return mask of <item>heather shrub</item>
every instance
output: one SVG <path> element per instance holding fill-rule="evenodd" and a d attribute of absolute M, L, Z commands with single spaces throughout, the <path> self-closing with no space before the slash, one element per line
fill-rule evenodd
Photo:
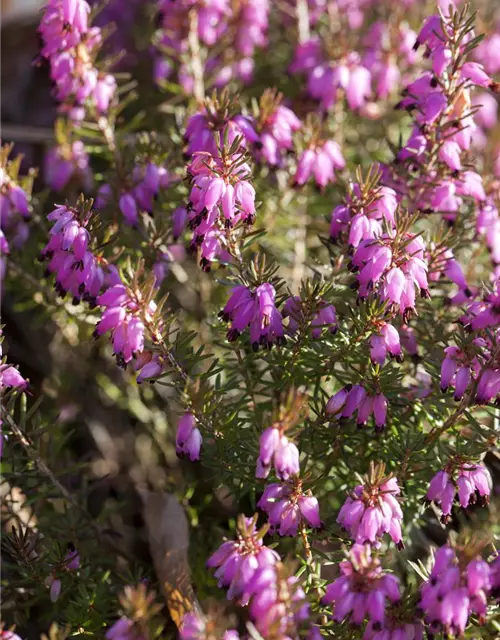
<path fill-rule="evenodd" d="M 0 257 L 3 304 L 1 389 L 3 599 L 2 638 L 67 638 L 227 640 L 498 638 L 500 627 L 498 406 L 500 402 L 500 152 L 497 131 L 500 13 L 494 2 L 363 0 L 171 0 L 90 4 L 85 0 L 49 0 L 39 16 L 40 53 L 35 63 L 46 69 L 57 108 L 53 139 L 40 167 L 29 167 L 12 143 L 2 147 Z"/>

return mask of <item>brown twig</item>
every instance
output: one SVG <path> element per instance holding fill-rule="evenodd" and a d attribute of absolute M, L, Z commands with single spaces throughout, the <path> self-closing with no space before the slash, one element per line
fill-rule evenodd
<path fill-rule="evenodd" d="M 189 26 L 188 43 L 191 55 L 191 67 L 193 74 L 193 92 L 194 96 L 199 103 L 202 103 L 205 97 L 204 80 L 204 72 L 201 55 L 201 51 L 198 33 L 198 13 L 195 7 L 189 14 Z"/>

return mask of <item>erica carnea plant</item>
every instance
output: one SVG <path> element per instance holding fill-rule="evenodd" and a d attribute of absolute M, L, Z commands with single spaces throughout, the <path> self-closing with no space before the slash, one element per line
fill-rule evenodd
<path fill-rule="evenodd" d="M 39 16 L 40 53 L 34 64 L 45 67 L 56 108 L 53 139 L 38 170 L 29 166 L 10 142 L 0 152 L 0 272 L 3 300 L 0 364 L 3 546 L 2 639 L 93 637 L 114 640 L 258 640 L 498 638 L 500 633 L 499 507 L 500 301 L 500 153 L 497 124 L 500 60 L 500 12 L 495 2 L 391 0 L 241 0 L 111 1 L 49 0 Z"/>

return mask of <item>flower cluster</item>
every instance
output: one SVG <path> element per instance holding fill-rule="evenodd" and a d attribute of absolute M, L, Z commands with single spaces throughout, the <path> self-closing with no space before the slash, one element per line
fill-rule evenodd
<path fill-rule="evenodd" d="M 392 236 L 388 234 L 383 234 L 376 240 L 365 240 L 360 242 L 353 255 L 351 268 L 358 273 L 356 285 L 359 297 L 364 300 L 374 290 L 380 299 L 398 308 L 406 324 L 416 311 L 416 288 L 424 298 L 430 297 L 427 273 L 428 269 L 424 242 L 421 237 L 410 233 L 400 235 Z"/>
<path fill-rule="evenodd" d="M 468 61 L 473 35 L 466 21 L 459 26 L 455 12 L 445 7 L 440 15 L 430 16 L 425 22 L 418 36 L 416 46 L 425 46 L 426 54 L 431 63 L 431 70 L 427 71 L 408 85 L 398 106 L 412 113 L 414 127 L 406 144 L 400 151 L 393 167 L 398 174 L 398 164 L 403 168 L 403 173 L 413 166 L 413 175 L 409 182 L 404 183 L 404 179 L 396 181 L 398 193 L 415 193 L 413 205 L 427 213 L 440 212 L 447 221 L 453 222 L 459 213 L 464 197 L 470 198 L 477 203 L 484 201 L 486 197 L 481 178 L 475 171 L 466 169 L 463 155 L 470 150 L 477 127 L 472 106 L 471 89 L 475 84 L 482 87 L 492 87 L 494 83 L 479 63 Z M 424 169 L 431 162 L 431 170 Z"/>
<path fill-rule="evenodd" d="M 260 436 L 259 455 L 257 462 L 256 475 L 257 478 L 267 478 L 273 466 L 275 473 L 279 479 L 288 480 L 290 477 L 298 474 L 300 470 L 299 461 L 300 454 L 298 449 L 294 443 L 283 433 L 284 429 L 279 425 L 274 425 L 266 429 Z"/>
<path fill-rule="evenodd" d="M 315 310 L 310 320 L 311 332 L 313 339 L 319 339 L 325 328 L 332 334 L 337 333 L 337 316 L 335 306 L 324 301 L 320 301 Z M 307 313 L 303 303 L 299 296 L 292 296 L 286 300 L 283 309 L 283 318 L 289 318 L 286 330 L 289 335 L 295 335 L 301 326 L 302 328 L 308 321 Z"/>
<path fill-rule="evenodd" d="M 388 187 L 376 185 L 377 177 L 375 174 L 373 181 L 370 175 L 365 184 L 354 183 L 350 185 L 348 196 L 344 204 L 337 206 L 332 213 L 330 235 L 332 241 L 337 242 L 341 239 L 345 240 L 349 246 L 357 248 L 362 241 L 372 240 L 382 235 L 384 224 L 391 230 L 395 228 L 395 215 L 398 203 L 395 191 Z"/>
<path fill-rule="evenodd" d="M 169 176 L 166 168 L 152 161 L 148 161 L 143 164 L 135 166 L 127 183 L 120 186 L 118 205 L 126 223 L 131 226 L 137 226 L 139 219 L 139 211 L 152 213 L 154 203 L 160 191 L 169 185 Z M 104 182 L 99 189 L 95 205 L 97 209 L 103 209 L 112 201 L 113 191 L 112 186 Z"/>
<path fill-rule="evenodd" d="M 233 6 L 228 0 L 208 0 L 199 4 L 194 4 L 189 0 L 183 0 L 174 4 L 168 0 L 159 0 L 158 5 L 160 27 L 156 37 L 156 46 L 160 55 L 156 58 L 154 73 L 155 81 L 159 83 L 170 78 L 176 69 L 179 84 L 188 95 L 195 92 L 196 74 L 186 54 L 190 49 L 194 40 L 204 47 L 204 71 L 214 76 L 213 85 L 217 87 L 225 86 L 233 79 L 239 79 L 246 84 L 252 79 L 254 64 L 253 57 L 257 48 L 264 47 L 267 43 L 266 30 L 267 32 L 269 4 L 267 0 L 259 0 L 255 2 L 245 0 Z M 227 36 L 231 36 L 235 55 L 227 59 L 216 46 Z"/>
<path fill-rule="evenodd" d="M 105 309 L 100 320 L 96 326 L 94 334 L 96 338 L 108 332 L 111 333 L 114 352 L 118 365 L 124 367 L 138 354 L 144 350 L 145 315 L 151 318 L 156 308 L 154 302 L 149 302 L 149 308 L 144 308 L 139 292 L 132 293 L 124 284 L 115 284 L 107 289 L 104 293 L 97 298 L 97 303 Z"/>
<path fill-rule="evenodd" d="M 292 72 L 307 72 L 307 90 L 311 97 L 318 101 L 323 110 L 330 110 L 337 102 L 340 94 L 345 95 L 350 110 L 357 110 L 364 106 L 372 91 L 370 71 L 364 66 L 359 54 L 355 51 L 349 51 L 345 57 L 333 61 L 325 60 L 319 39 L 312 39 L 297 48 L 291 67 Z"/>
<path fill-rule="evenodd" d="M 47 4 L 39 28 L 43 44 L 41 51 L 42 57 L 48 60 L 50 65 L 50 76 L 55 85 L 55 95 L 63 110 L 74 120 L 82 120 L 85 114 L 85 108 L 88 102 L 100 115 L 107 112 L 115 94 L 117 83 L 111 74 L 99 71 L 94 62 L 102 43 L 102 33 L 98 27 L 89 25 L 90 5 L 84 0 L 76 0 L 69 2 L 65 0 L 50 0 Z"/>
<path fill-rule="evenodd" d="M 345 169 L 345 161 L 338 143 L 332 140 L 328 140 L 310 145 L 301 153 L 297 160 L 297 169 L 294 178 L 295 185 L 300 186 L 304 185 L 312 176 L 320 189 L 322 189 L 329 183 L 333 183 L 336 179 L 335 172 Z"/>
<path fill-rule="evenodd" d="M 28 197 L 20 185 L 11 180 L 2 167 L 0 170 L 0 207 L 2 227 L 7 226 L 10 220 L 13 216 L 19 215 L 26 219 L 30 216 Z"/>
<path fill-rule="evenodd" d="M 55 146 L 49 149 L 45 155 L 44 162 L 44 178 L 48 186 L 55 191 L 63 191 L 69 183 L 73 182 L 85 191 L 89 191 L 93 185 L 93 179 L 89 164 L 89 157 L 85 149 L 84 143 L 80 140 L 75 140 L 74 142 Z"/>
<path fill-rule="evenodd" d="M 12 146 L 5 146 L 0 153 L 0 230 L 1 236 L 0 255 L 7 255 L 9 251 L 9 244 L 4 234 L 7 234 L 13 245 L 19 248 L 24 244 L 29 235 L 28 221 L 31 215 L 30 208 L 30 194 L 20 179 L 18 173 L 20 162 L 20 157 L 13 161 L 8 160 Z M 0 259 L 2 265 L 4 260 Z"/>
<path fill-rule="evenodd" d="M 403 76 L 402 72 L 413 65 L 416 56 L 413 49 L 417 36 L 403 21 L 394 25 L 381 19 L 374 22 L 365 34 L 364 38 L 358 37 L 358 50 L 353 50 L 341 37 L 339 45 L 331 46 L 332 34 L 327 31 L 323 34 L 320 29 L 296 47 L 294 58 L 290 66 L 291 73 L 305 73 L 308 94 L 317 101 L 323 110 L 329 110 L 345 97 L 349 109 L 360 112 L 367 117 L 377 117 L 380 111 L 371 100 L 373 96 L 384 100 L 399 84 Z M 365 5 L 374 4 L 367 0 L 361 2 L 336 2 L 335 7 L 340 21 L 345 22 L 342 27 L 349 33 L 356 33 L 362 25 Z M 320 15 L 322 11 L 328 13 L 328 3 L 315 3 Z M 322 24 L 315 12 L 311 12 L 318 26 Z"/>
<path fill-rule="evenodd" d="M 400 493 L 400 488 L 395 477 L 385 474 L 385 465 L 371 465 L 369 474 L 363 485 L 357 485 L 347 499 L 340 511 L 337 520 L 349 533 L 356 543 L 375 543 L 387 532 L 399 548 L 403 547 L 401 529 L 403 514 L 397 497 Z"/>
<path fill-rule="evenodd" d="M 269 283 L 263 283 L 254 289 L 241 285 L 233 288 L 229 299 L 220 315 L 227 322 L 232 322 L 227 335 L 229 341 L 235 341 L 244 330 L 249 327 L 250 331 L 250 341 L 253 349 L 257 351 L 260 346 L 269 348 L 276 344 L 284 344 L 284 332 L 281 314 L 277 308 L 275 300 L 276 294 L 274 287 Z"/>
<path fill-rule="evenodd" d="M 360 625 L 367 617 L 371 624 L 381 628 L 385 621 L 387 602 L 394 603 L 400 601 L 399 581 L 395 576 L 384 572 L 378 560 L 372 556 L 370 546 L 355 544 L 350 551 L 348 559 L 340 563 L 340 570 L 342 575 L 327 587 L 323 602 L 328 605 L 335 603 L 333 615 L 335 621 L 340 622 L 348 617 L 353 624 Z"/>
<path fill-rule="evenodd" d="M 184 615 L 179 633 L 179 640 L 207 640 L 210 638 L 216 640 L 238 640 L 241 638 L 236 630 L 226 630 L 216 635 L 215 632 L 220 630 L 213 628 L 217 626 L 220 620 L 211 616 L 207 618 L 196 613 L 191 612 Z"/>
<path fill-rule="evenodd" d="M 203 107 L 189 118 L 184 136 L 186 143 L 185 154 L 191 157 L 195 153 L 204 152 L 214 156 L 219 156 L 218 146 L 221 139 L 229 146 L 233 145 L 238 136 L 243 147 L 247 142 L 254 143 L 258 140 L 253 119 L 247 116 L 232 113 L 232 105 L 224 93 L 220 99 L 206 99 Z"/>
<path fill-rule="evenodd" d="M 458 493 L 459 504 L 463 509 L 477 502 L 487 505 L 491 491 L 491 479 L 489 473 L 485 467 L 479 464 L 467 463 L 458 460 L 452 459 L 445 469 L 438 471 L 431 481 L 425 498 L 439 505 L 442 512 L 442 521 L 447 522 L 450 517 L 455 497 Z"/>
<path fill-rule="evenodd" d="M 303 481 L 297 477 L 285 482 L 267 485 L 257 505 L 267 514 L 271 533 L 276 531 L 281 535 L 290 535 L 295 536 L 301 524 L 315 528 L 321 527 L 321 522 L 319 514 L 319 505 L 317 500 L 310 491 L 303 492 Z"/>
<path fill-rule="evenodd" d="M 297 577 L 293 576 L 287 576 L 285 569 L 282 564 L 259 568 L 252 577 L 248 587 L 250 595 L 249 614 L 261 636 L 265 638 L 298 638 L 300 627 L 306 627 L 310 613 L 309 603 Z"/>
<path fill-rule="evenodd" d="M 56 289 L 63 298 L 69 292 L 75 304 L 83 299 L 95 306 L 99 294 L 104 284 L 104 272 L 89 247 L 90 239 L 90 234 L 87 228 L 90 221 L 90 210 L 80 216 L 77 209 L 64 205 L 58 207 L 47 215 L 47 219 L 54 224 L 50 230 L 50 239 L 41 254 L 40 258 L 47 261 L 47 271 L 56 275 Z"/>
<path fill-rule="evenodd" d="M 387 415 L 387 400 L 383 393 L 378 393 L 375 395 L 369 395 L 363 386 L 359 384 L 352 385 L 348 384 L 332 396 L 329 400 L 325 408 L 326 413 L 331 416 L 336 420 L 346 419 L 351 418 L 357 410 L 357 425 L 364 426 L 372 414 L 374 418 L 376 431 L 380 431 L 385 427 Z"/>
<path fill-rule="evenodd" d="M 259 531 L 256 528 L 257 517 L 247 518 L 240 516 L 238 522 L 237 541 L 225 541 L 218 550 L 209 558 L 207 565 L 212 568 L 217 568 L 215 575 L 218 580 L 219 587 L 228 587 L 227 598 L 232 599 L 238 599 L 242 605 L 248 604 L 252 593 L 250 588 L 252 580 L 256 575 L 258 571 L 275 565 L 280 559 L 278 554 L 264 545 L 262 540 L 267 530 L 265 527 Z"/>
<path fill-rule="evenodd" d="M 260 100 L 260 108 L 258 120 L 255 127 L 258 134 L 258 140 L 254 143 L 255 157 L 258 162 L 264 162 L 273 167 L 281 167 L 286 154 L 293 149 L 293 134 L 302 128 L 302 123 L 293 111 L 288 107 L 282 104 L 282 95 L 275 92 L 266 90 Z M 327 170 L 324 166 L 317 174 L 323 177 L 327 174 Z M 328 157 L 329 165 L 333 161 Z M 340 159 L 336 155 L 337 163 Z"/>
<path fill-rule="evenodd" d="M 461 348 L 454 346 L 445 347 L 445 357 L 441 365 L 440 389 L 444 393 L 448 390 L 450 386 L 454 389 L 454 397 L 457 401 L 461 399 L 469 387 L 472 379 L 476 379 L 481 370 L 481 364 L 478 357 L 479 354 L 487 352 L 485 339 L 475 337 L 469 345 L 465 345 Z"/>
<path fill-rule="evenodd" d="M 429 625 L 432 634 L 442 632 L 452 635 L 463 635 L 470 614 L 476 614 L 480 620 L 485 618 L 487 607 L 486 598 L 491 585 L 489 565 L 479 557 L 465 557 L 461 560 L 454 549 L 447 545 L 439 548 L 435 556 L 434 565 L 428 580 L 422 585 L 421 592 L 420 607 L 425 613 L 425 618 Z"/>
<path fill-rule="evenodd" d="M 28 387 L 28 381 L 21 374 L 16 367 L 7 363 L 5 359 L 2 358 L 3 354 L 3 338 L 0 342 L 0 358 L 2 361 L 0 364 L 0 389 L 4 394 L 7 389 L 17 389 L 24 392 Z M 1 328 L 0 330 L 0 338 L 1 336 Z"/>
<path fill-rule="evenodd" d="M 395 358 L 398 362 L 402 362 L 403 358 L 401 347 L 400 335 L 398 331 L 392 324 L 385 322 L 381 322 L 377 324 L 377 332 L 372 335 L 370 339 L 370 357 L 373 363 L 383 366 L 388 354 L 391 358 Z"/>
<path fill-rule="evenodd" d="M 201 267 L 209 271 L 211 261 L 222 254 L 228 255 L 233 243 L 232 229 L 240 222 L 249 225 L 253 223 L 255 215 L 255 191 L 249 180 L 250 167 L 244 160 L 241 150 L 232 148 L 228 154 L 223 152 L 221 156 L 212 156 L 207 153 L 197 153 L 188 167 L 188 172 L 192 185 L 187 208 L 190 229 L 194 232 L 190 247 L 193 252 L 199 251 Z"/>

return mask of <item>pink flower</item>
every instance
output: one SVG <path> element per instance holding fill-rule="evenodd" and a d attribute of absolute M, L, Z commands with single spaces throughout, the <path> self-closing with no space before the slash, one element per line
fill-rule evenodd
<path fill-rule="evenodd" d="M 68 543 L 68 550 L 64 559 L 66 568 L 70 570 L 75 570 L 80 568 L 80 555 L 78 551 L 72 543 Z"/>
<path fill-rule="evenodd" d="M 290 481 L 277 484 L 271 484 L 266 487 L 262 496 L 257 504 L 268 516 L 272 531 L 277 531 L 281 536 L 288 535 L 295 536 L 301 523 L 314 528 L 322 527 L 319 512 L 319 505 L 317 499 L 308 491 L 303 493 L 302 482 L 298 477 Z"/>
<path fill-rule="evenodd" d="M 371 466 L 369 476 L 367 476 L 365 484 L 356 486 L 352 493 L 347 499 L 340 511 L 337 520 L 349 533 L 356 543 L 362 544 L 366 542 L 373 544 L 387 532 L 399 548 L 403 547 L 401 532 L 402 511 L 396 496 L 400 495 L 400 489 L 395 478 L 390 476 L 384 476 L 385 469 L 382 464 L 378 466 Z"/>
<path fill-rule="evenodd" d="M 453 503 L 457 493 L 461 508 L 466 508 L 479 500 L 484 504 L 488 503 L 491 490 L 491 481 L 488 471 L 480 465 L 462 463 L 457 466 L 452 462 L 444 470 L 440 470 L 431 480 L 426 496 L 427 500 L 434 502 L 440 506 L 442 511 L 442 521 L 446 523 L 451 514 Z"/>
<path fill-rule="evenodd" d="M 87 229 L 90 219 L 90 214 L 82 220 L 78 211 L 66 206 L 58 207 L 47 216 L 48 220 L 54 223 L 50 231 L 50 239 L 41 254 L 41 259 L 48 261 L 47 270 L 56 275 L 56 289 L 63 298 L 68 292 L 72 295 L 74 302 L 78 303 L 82 298 L 94 307 L 104 282 L 104 273 L 90 249 L 90 235 Z"/>
<path fill-rule="evenodd" d="M 186 454 L 191 461 L 199 460 L 202 441 L 202 434 L 196 426 L 196 420 L 194 415 L 190 413 L 185 413 L 179 420 L 178 422 L 176 438 L 176 451 L 178 455 Z"/>
<path fill-rule="evenodd" d="M 219 587 L 228 587 L 227 599 L 238 599 L 242 606 L 246 605 L 250 598 L 249 587 L 253 578 L 258 570 L 275 565 L 280 559 L 278 554 L 264 545 L 262 540 L 265 530 L 260 532 L 256 530 L 257 515 L 252 518 L 246 518 L 242 516 L 238 517 L 237 536 L 236 541 L 226 541 L 221 546 L 207 561 L 207 567 L 218 568 L 215 572 Z"/>
<path fill-rule="evenodd" d="M 333 618 L 336 623 L 348 618 L 351 624 L 360 625 L 367 616 L 370 622 L 382 627 L 385 620 L 387 604 L 398 602 L 400 598 L 399 580 L 392 574 L 384 574 L 379 561 L 372 557 L 369 545 L 361 545 L 355 544 L 351 550 L 348 559 L 340 563 L 341 576 L 327 586 L 322 603 L 329 604 L 335 603 Z"/>
<path fill-rule="evenodd" d="M 144 337 L 145 327 L 140 314 L 140 306 L 123 284 L 115 284 L 97 298 L 98 304 L 106 308 L 94 332 L 95 337 L 111 332 L 115 356 L 119 365 L 125 367 L 133 358 L 144 350 Z M 154 313 L 156 307 L 152 301 L 147 309 L 142 311 L 149 315 Z"/>
<path fill-rule="evenodd" d="M 335 334 L 337 330 L 337 321 L 336 310 L 334 306 L 321 300 L 310 322 L 312 329 L 311 335 L 315 339 L 319 339 L 326 328 L 330 333 Z M 287 327 L 287 333 L 291 335 L 295 334 L 299 328 L 307 323 L 303 302 L 299 296 L 294 296 L 287 299 L 284 306 L 282 316 L 290 319 Z"/>
<path fill-rule="evenodd" d="M 113 624 L 108 630 L 105 635 L 106 640 L 145 640 L 136 628 L 133 621 L 126 617 L 122 617 Z"/>
<path fill-rule="evenodd" d="M 305 184 L 312 176 L 319 187 L 323 189 L 328 183 L 335 181 L 335 171 L 342 170 L 345 166 L 345 161 L 342 155 L 340 147 L 335 141 L 330 140 L 311 148 L 307 148 L 299 157 L 297 163 L 297 171 L 294 179 L 296 185 L 300 186 Z"/>
<path fill-rule="evenodd" d="M 233 288 L 229 300 L 221 314 L 223 319 L 232 323 L 227 335 L 229 341 L 235 341 L 246 328 L 250 328 L 250 340 L 253 348 L 256 352 L 261 346 L 270 348 L 275 343 L 284 344 L 284 332 L 282 322 L 282 317 L 275 304 L 275 288 L 269 283 L 264 283 L 252 290 L 243 286 Z"/>
<path fill-rule="evenodd" d="M 383 365 L 388 354 L 389 355 L 401 362 L 403 358 L 401 348 L 399 333 L 395 327 L 388 323 L 383 322 L 379 328 L 379 333 L 373 334 L 370 340 L 370 357 L 373 362 L 380 365 Z"/>
<path fill-rule="evenodd" d="M 429 629 L 434 634 L 442 631 L 447 634 L 462 635 L 467 625 L 469 617 L 474 612 L 481 620 L 485 618 L 487 605 L 486 598 L 491 586 L 490 567 L 485 561 L 478 557 L 471 559 L 464 556 L 464 562 L 460 562 L 454 549 L 447 545 L 438 549 L 429 579 L 421 586 L 421 597 L 419 606 L 425 613 L 426 622 L 430 625 Z"/>
<path fill-rule="evenodd" d="M 220 621 L 218 618 L 198 614 L 193 612 L 189 612 L 184 615 L 179 632 L 179 640 L 205 640 L 207 634 L 211 634 L 213 629 Z M 225 631 L 220 640 L 241 640 L 239 635 L 235 630 Z"/>
<path fill-rule="evenodd" d="M 273 426 L 268 428 L 260 435 L 260 443 L 259 456 L 257 461 L 256 478 L 266 478 L 269 474 L 270 470 L 274 465 L 276 476 L 281 479 L 286 480 L 292 476 L 299 473 L 299 459 L 300 455 L 296 445 L 287 438 L 278 427 Z"/>

